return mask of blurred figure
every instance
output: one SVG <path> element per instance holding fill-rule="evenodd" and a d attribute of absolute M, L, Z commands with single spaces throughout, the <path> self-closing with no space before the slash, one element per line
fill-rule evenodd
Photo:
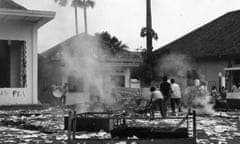
<path fill-rule="evenodd" d="M 199 87 L 200 87 L 200 80 L 199 79 L 195 79 L 194 84 L 194 86 Z"/>
<path fill-rule="evenodd" d="M 56 106 L 57 105 L 61 105 L 59 106 L 64 105 L 65 105 L 66 101 L 67 87 L 67 83 L 65 83 L 64 86 L 59 86 L 54 84 L 53 86 L 52 84 L 52 93 L 55 98 L 54 102 Z"/>
<path fill-rule="evenodd" d="M 64 83 L 64 84 L 62 88 L 62 95 L 60 99 L 62 104 L 65 105 L 66 103 L 66 97 L 68 89 L 68 83 Z"/>
<path fill-rule="evenodd" d="M 228 90 L 226 89 L 228 88 L 222 87 L 221 94 L 221 98 L 222 100 L 226 100 Z"/>
<path fill-rule="evenodd" d="M 170 83 L 166 82 L 168 81 L 168 77 L 167 76 L 163 76 L 162 81 L 163 81 L 160 85 L 160 91 L 162 92 L 164 100 L 163 103 L 163 107 L 164 117 L 166 117 L 167 111 L 167 104 L 169 103 L 171 96 L 171 87 Z"/>
<path fill-rule="evenodd" d="M 218 94 L 216 86 L 212 86 L 211 93 L 210 94 L 212 98 L 211 97 L 211 102 L 209 103 L 215 103 L 218 98 Z"/>
<path fill-rule="evenodd" d="M 238 89 L 236 85 L 234 83 L 231 89 L 232 92 L 238 92 Z"/>
<path fill-rule="evenodd" d="M 178 112 L 181 112 L 181 107 L 180 103 L 181 95 L 181 91 L 180 86 L 176 83 L 174 79 L 172 79 L 170 80 L 171 84 L 171 87 L 172 91 L 171 96 L 171 103 L 172 113 L 175 114 L 175 105 L 177 106 L 178 110 Z"/>
<path fill-rule="evenodd" d="M 151 87 L 150 89 L 151 95 L 150 99 L 151 109 L 151 118 L 154 119 L 154 112 L 157 108 L 159 109 L 162 116 L 163 117 L 165 117 L 165 114 L 163 110 L 163 96 L 161 92 L 154 87 Z"/>
<path fill-rule="evenodd" d="M 202 84 L 201 84 L 199 89 L 200 89 L 201 92 L 205 97 L 208 93 L 207 83 L 206 82 L 202 82 Z"/>

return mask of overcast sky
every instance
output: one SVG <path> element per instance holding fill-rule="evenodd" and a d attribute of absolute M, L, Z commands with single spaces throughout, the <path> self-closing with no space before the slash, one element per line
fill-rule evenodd
<path fill-rule="evenodd" d="M 153 42 L 154 49 L 159 48 L 176 39 L 207 23 L 228 12 L 240 9 L 240 0 L 152 0 L 153 29 L 158 33 L 159 39 Z M 128 45 L 131 50 L 135 50 L 141 47 L 145 47 L 145 39 L 140 37 L 140 29 L 146 25 L 145 6 L 146 0 L 95 0 L 96 4 L 93 9 L 89 8 L 88 11 L 88 30 L 90 34 L 94 34 L 97 32 L 107 31 L 111 34 L 116 36 L 126 44 Z M 25 7 L 32 10 L 39 10 L 56 11 L 56 18 L 39 29 L 38 42 L 38 51 L 42 52 L 67 39 L 75 34 L 74 17 L 74 10 L 71 6 L 61 7 L 54 3 L 54 0 L 14 0 Z M 83 13 L 81 9 L 79 9 L 79 32 L 84 32 L 83 21 Z"/>

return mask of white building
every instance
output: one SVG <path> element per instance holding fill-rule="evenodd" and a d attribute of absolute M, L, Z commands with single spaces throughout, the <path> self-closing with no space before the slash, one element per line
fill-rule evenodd
<path fill-rule="evenodd" d="M 63 86 L 65 82 L 69 84 L 68 91 L 67 104 L 71 104 L 77 101 L 75 99 L 82 99 L 78 101 L 82 101 L 83 97 L 88 97 L 90 89 L 89 83 L 89 79 L 97 77 L 93 76 L 90 78 L 86 78 L 88 74 L 84 74 L 84 68 L 72 74 L 69 69 L 68 65 L 72 65 L 73 61 L 72 58 L 71 63 L 66 63 L 66 57 L 64 60 L 64 55 L 72 52 L 76 54 L 74 57 L 79 57 L 79 59 L 74 60 L 78 65 L 75 66 L 77 67 L 83 63 L 86 64 L 90 64 L 93 59 L 90 58 L 80 59 L 80 57 L 84 57 L 84 55 L 88 55 L 85 57 L 91 57 L 94 55 L 94 51 L 89 53 L 90 50 L 85 49 L 90 49 L 96 45 L 97 49 L 102 49 L 99 45 L 99 43 L 95 36 L 93 36 L 86 34 L 79 34 L 68 39 L 51 48 L 45 52 L 40 55 L 44 58 L 41 60 L 39 60 L 39 65 L 40 69 L 39 76 L 39 100 L 43 103 L 52 103 L 55 99 L 52 94 L 52 85 L 56 85 Z M 116 55 L 112 56 L 106 54 L 105 57 L 100 58 L 96 56 L 94 60 L 97 61 L 97 65 L 94 65 L 94 70 L 92 68 L 90 73 L 93 75 L 95 74 L 93 71 L 97 70 L 97 68 L 102 69 L 107 69 L 112 72 L 102 72 L 103 83 L 107 83 L 110 78 L 113 83 L 114 81 L 114 86 L 123 88 L 127 88 L 136 87 L 136 82 L 131 86 L 131 71 L 139 66 L 142 61 L 141 57 L 135 52 L 127 51 L 120 57 Z M 80 62 L 81 60 L 86 62 Z M 103 54 L 100 55 L 103 56 Z"/>
<path fill-rule="evenodd" d="M 29 10 L 25 8 L 10 0 L 1 0 L 0 3 L 0 68 L 1 66 L 0 75 L 0 105 L 19 104 L 38 104 L 37 93 L 37 66 L 38 68 L 37 59 L 37 30 L 42 26 L 49 21 L 54 18 L 56 12 Z"/>

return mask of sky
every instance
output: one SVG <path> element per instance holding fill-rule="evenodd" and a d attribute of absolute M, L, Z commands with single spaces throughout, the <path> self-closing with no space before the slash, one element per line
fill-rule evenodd
<path fill-rule="evenodd" d="M 226 13 L 231 11 L 240 10 L 240 0 L 152 0 L 152 18 L 153 28 L 158 35 L 158 41 L 153 40 L 153 45 L 154 49 L 160 48 L 213 20 Z M 95 8 L 88 8 L 88 28 L 89 34 L 101 33 L 99 32 L 107 31 L 112 35 L 116 36 L 132 50 L 142 49 L 146 47 L 145 38 L 140 37 L 141 28 L 146 26 L 146 0 L 94 0 L 96 3 Z M 38 52 L 41 53 L 61 42 L 75 35 L 74 9 L 69 5 L 65 7 L 61 7 L 52 0 L 13 0 L 16 2 L 31 10 L 38 10 L 55 11 L 57 16 L 38 30 Z M 80 33 L 84 31 L 83 12 L 80 8 L 78 11 L 79 31 Z"/>

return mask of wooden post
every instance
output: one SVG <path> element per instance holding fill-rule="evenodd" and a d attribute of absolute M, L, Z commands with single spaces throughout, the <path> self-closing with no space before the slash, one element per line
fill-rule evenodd
<path fill-rule="evenodd" d="M 123 118 L 123 125 L 126 126 L 126 120 L 127 119 Z"/>
<path fill-rule="evenodd" d="M 71 130 L 72 126 L 71 128 L 72 124 L 72 111 L 69 111 L 68 124 L 68 139 L 70 142 L 71 138 Z"/>
<path fill-rule="evenodd" d="M 189 112 L 187 115 L 187 130 L 189 130 Z"/>
<path fill-rule="evenodd" d="M 76 111 L 74 109 L 73 116 L 73 140 L 75 140 L 76 130 L 76 124 L 77 118 Z"/>
<path fill-rule="evenodd" d="M 193 135 L 194 141 L 196 144 L 196 139 L 197 135 L 196 130 L 197 130 L 196 127 L 196 113 L 194 109 L 193 112 Z"/>

